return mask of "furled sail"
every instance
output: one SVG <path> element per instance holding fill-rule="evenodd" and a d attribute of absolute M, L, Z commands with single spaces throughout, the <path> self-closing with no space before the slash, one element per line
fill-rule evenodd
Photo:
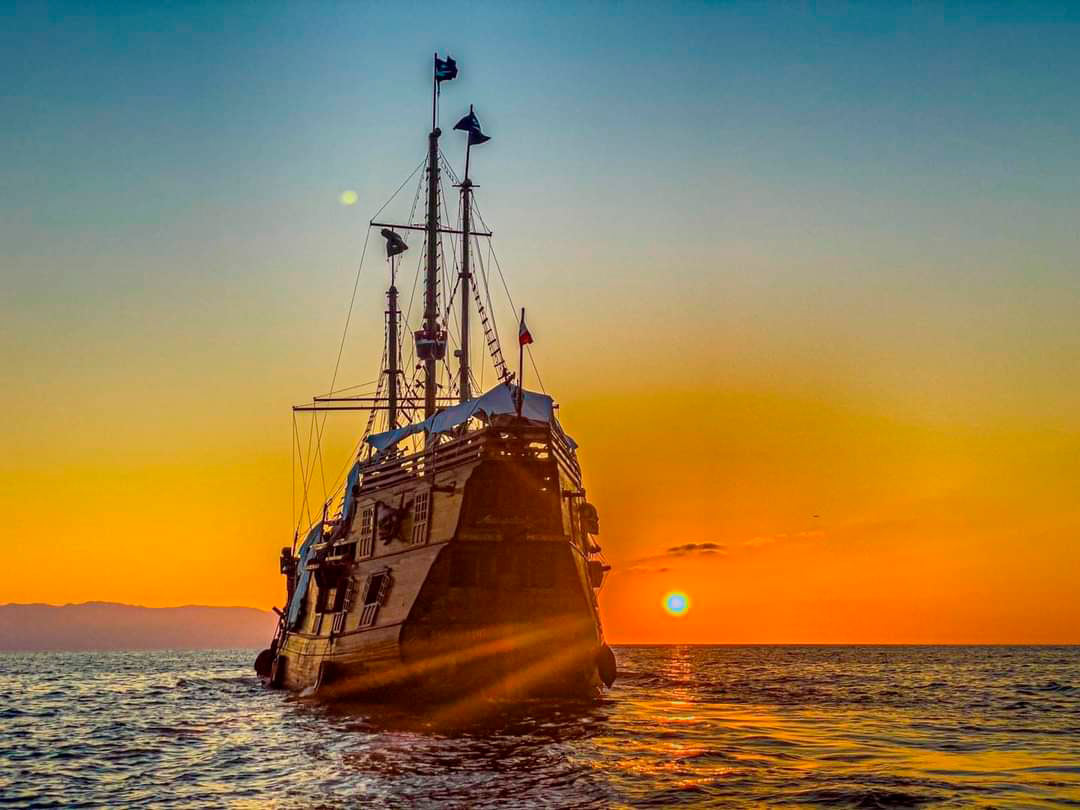
<path fill-rule="evenodd" d="M 518 390 L 515 386 L 503 383 L 498 385 L 479 397 L 441 411 L 426 420 L 367 437 L 366 441 L 378 450 L 383 451 L 409 436 L 423 432 L 434 434 L 444 433 L 466 422 L 475 415 L 481 415 L 487 418 L 500 414 L 515 414 L 517 410 L 516 395 Z M 540 393 L 525 391 L 520 415 L 529 420 L 551 424 L 555 423 L 552 397 Z"/>

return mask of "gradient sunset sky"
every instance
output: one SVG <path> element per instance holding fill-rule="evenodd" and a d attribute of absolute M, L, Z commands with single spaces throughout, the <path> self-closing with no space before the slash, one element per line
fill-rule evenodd
<path fill-rule="evenodd" d="M 291 404 L 328 388 L 368 219 L 425 155 L 431 52 L 453 53 L 462 75 L 443 89 L 443 148 L 460 170 L 461 144 L 449 127 L 472 102 L 493 140 L 473 155 L 477 195 L 516 301 L 528 307 L 536 361 L 579 451 L 612 573 L 601 594 L 606 633 L 617 642 L 1080 642 L 1080 6 L 1030 3 L 924 5 L 632 4 L 95 3 L 7 2 L 0 10 L 3 125 L 0 129 L 0 376 L 0 510 L 5 520 L 0 602 L 113 600 L 141 604 L 282 605 L 277 551 L 291 542 Z M 362 273 L 339 384 L 372 380 L 378 369 L 386 268 L 376 261 Z M 331 441 L 338 463 L 365 417 L 346 416 Z M 660 604 L 671 589 L 691 595 L 689 613 L 671 618 Z"/>

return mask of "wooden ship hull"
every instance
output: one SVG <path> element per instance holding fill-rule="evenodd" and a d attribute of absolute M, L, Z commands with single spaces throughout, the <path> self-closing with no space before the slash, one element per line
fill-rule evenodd
<path fill-rule="evenodd" d="M 615 679 L 615 660 L 602 635 L 596 595 L 607 569 L 592 538 L 599 530 L 596 509 L 586 501 L 575 445 L 560 428 L 552 398 L 523 389 L 524 349 L 532 340 L 521 310 L 517 375 L 507 369 L 491 317 L 491 299 L 486 272 L 474 273 L 473 240 L 491 235 L 474 229 L 469 149 L 487 141 L 472 109 L 454 128 L 468 133 L 464 176 L 460 183 L 460 228 L 444 228 L 440 220 L 439 83 L 457 76 L 456 62 L 434 57 L 432 128 L 428 138 L 426 214 L 423 225 L 368 223 L 385 237 L 390 280 L 383 361 L 375 396 L 317 397 L 295 411 L 370 410 L 368 425 L 340 497 L 331 494 L 322 504 L 322 517 L 280 555 L 287 583 L 287 600 L 273 643 L 256 660 L 255 669 L 270 685 L 329 698 L 398 693 L 413 700 L 463 695 L 473 697 L 592 696 Z M 408 242 L 399 232 L 424 231 L 424 308 L 411 362 L 401 363 L 400 328 L 409 315 L 399 310 L 395 278 Z M 474 398 L 470 346 L 470 315 L 474 305 L 499 383 L 485 394 Z M 445 234 L 459 237 L 460 261 L 445 310 L 440 303 L 440 280 L 447 274 L 441 240 Z M 446 320 L 458 293 L 457 373 L 448 379 Z M 377 413 L 385 413 L 385 431 L 371 435 Z M 417 420 L 399 428 L 399 416 Z"/>
<path fill-rule="evenodd" d="M 597 531 L 595 511 L 585 500 L 574 449 L 556 427 L 512 418 L 423 452 L 358 466 L 340 518 L 318 526 L 301 558 L 284 558 L 297 609 L 285 615 L 268 677 L 271 685 L 335 698 L 403 690 L 432 699 L 457 695 L 590 697 L 614 679 L 614 660 L 602 637 L 595 594 L 604 574 L 588 530 Z"/>

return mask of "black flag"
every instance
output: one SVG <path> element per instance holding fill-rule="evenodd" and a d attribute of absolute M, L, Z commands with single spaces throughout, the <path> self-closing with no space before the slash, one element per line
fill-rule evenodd
<path fill-rule="evenodd" d="M 471 108 L 469 114 L 462 118 L 454 127 L 455 130 L 461 130 L 467 132 L 469 136 L 468 141 L 468 146 L 482 144 L 490 140 L 490 137 L 483 134 L 478 120 Z"/>
<path fill-rule="evenodd" d="M 408 249 L 408 247 L 400 235 L 387 228 L 381 230 L 381 234 L 386 240 L 386 245 L 387 257 L 389 258 L 402 253 Z"/>
<path fill-rule="evenodd" d="M 451 80 L 457 77 L 458 73 L 456 62 L 452 57 L 448 56 L 445 60 L 439 59 L 436 54 L 435 59 L 435 78 L 438 83 L 444 80 Z"/>

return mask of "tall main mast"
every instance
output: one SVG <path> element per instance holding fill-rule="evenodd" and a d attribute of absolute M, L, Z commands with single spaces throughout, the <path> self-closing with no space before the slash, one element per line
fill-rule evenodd
<path fill-rule="evenodd" d="M 429 135 L 427 175 L 428 179 L 426 226 L 426 252 L 424 330 L 429 338 L 438 341 L 439 334 L 437 285 L 438 279 L 439 182 L 438 139 L 441 133 L 437 125 L 437 110 L 438 80 L 433 76 L 432 130 Z M 425 418 L 432 416 L 436 409 L 437 381 L 437 351 L 426 353 L 424 386 L 425 396 Z"/>

